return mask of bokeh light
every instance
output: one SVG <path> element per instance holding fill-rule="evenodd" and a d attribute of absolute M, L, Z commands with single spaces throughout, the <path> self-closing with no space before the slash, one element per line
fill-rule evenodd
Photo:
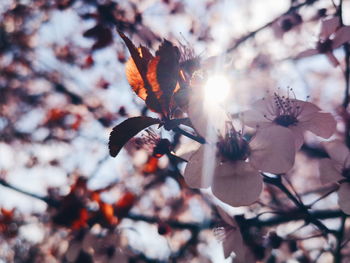
<path fill-rule="evenodd" d="M 229 81 L 226 76 L 225 76 L 221 74 L 217 74 L 217 75 L 210 76 L 205 84 L 204 88 L 205 96 L 206 103 L 209 103 L 211 105 L 218 105 L 224 102 L 227 98 L 230 92 L 230 85 Z"/>

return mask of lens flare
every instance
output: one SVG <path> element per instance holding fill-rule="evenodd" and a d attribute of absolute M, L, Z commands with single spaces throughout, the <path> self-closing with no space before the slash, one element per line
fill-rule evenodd
<path fill-rule="evenodd" d="M 213 105 L 217 105 L 223 103 L 227 98 L 229 94 L 230 90 L 230 84 L 227 78 L 223 75 L 214 75 L 210 77 L 209 77 L 204 87 L 205 97 L 206 102 Z"/>

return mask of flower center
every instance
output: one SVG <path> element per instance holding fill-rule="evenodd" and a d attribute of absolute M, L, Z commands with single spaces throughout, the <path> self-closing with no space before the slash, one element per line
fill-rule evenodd
<path fill-rule="evenodd" d="M 295 100 L 291 100 L 289 97 L 281 96 L 280 96 L 275 93 L 274 96 L 275 111 L 274 114 L 277 117 L 272 121 L 275 123 L 281 126 L 287 127 L 292 125 L 296 125 L 298 123 L 298 119 L 297 118 L 301 111 L 300 107 Z"/>
<path fill-rule="evenodd" d="M 221 136 L 220 134 L 219 139 L 219 140 L 217 144 L 218 153 L 225 159 L 227 159 L 233 161 L 241 160 L 245 160 L 248 158 L 249 152 L 249 146 L 247 142 L 242 136 L 240 132 L 236 132 L 233 127 L 228 128 L 226 131 L 225 137 Z"/>
<path fill-rule="evenodd" d="M 326 53 L 331 51 L 332 49 L 332 42 L 334 42 L 330 39 L 325 39 L 327 40 L 317 42 L 316 49 L 321 53 Z"/>
<path fill-rule="evenodd" d="M 275 118 L 274 122 L 279 125 L 286 127 L 288 127 L 288 126 L 296 124 L 299 121 L 296 118 L 296 117 L 289 115 L 281 115 L 276 118 Z"/>

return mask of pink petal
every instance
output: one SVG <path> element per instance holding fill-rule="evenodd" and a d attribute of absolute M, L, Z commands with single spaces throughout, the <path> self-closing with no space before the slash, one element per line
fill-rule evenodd
<path fill-rule="evenodd" d="M 244 112 L 240 115 L 242 116 L 244 125 L 254 128 L 261 127 L 267 127 L 273 124 L 271 122 L 272 118 L 272 116 L 270 120 L 266 118 L 268 117 L 263 115 L 265 114 L 255 110 L 248 110 Z"/>
<path fill-rule="evenodd" d="M 294 163 L 295 155 L 295 141 L 293 133 L 287 128 L 275 125 L 270 128 L 260 129 L 257 130 L 257 134 L 255 136 L 249 144 L 251 151 L 249 159 L 252 165 L 256 168 L 263 171 L 277 174 L 284 173 L 291 169 Z"/>
<path fill-rule="evenodd" d="M 337 29 L 340 25 L 339 17 L 335 16 L 337 17 L 335 17 L 328 19 L 322 21 L 320 34 L 319 37 L 320 39 L 324 40 L 330 37 Z"/>
<path fill-rule="evenodd" d="M 213 194 L 222 201 L 230 205 L 234 206 L 238 206 L 249 205 L 258 200 L 260 194 L 262 190 L 262 180 L 260 176 L 258 171 L 249 164 L 245 162 L 241 161 L 234 161 L 236 162 L 227 161 L 227 162 L 216 165 L 215 174 L 213 179 L 212 190 Z"/>
<path fill-rule="evenodd" d="M 350 26 L 346 26 L 342 27 L 338 30 L 337 31 L 333 40 L 332 47 L 334 49 L 338 48 L 339 47 L 345 43 L 350 42 Z"/>
<path fill-rule="evenodd" d="M 194 188 L 208 188 L 210 185 L 210 181 L 203 178 L 203 172 L 204 154 L 205 150 L 209 148 L 206 147 L 211 147 L 208 149 L 214 149 L 214 148 L 208 145 L 202 145 L 191 157 L 188 162 L 185 169 L 184 173 L 184 177 L 185 181 L 189 187 Z"/>
<path fill-rule="evenodd" d="M 302 52 L 301 52 L 294 58 L 298 59 L 307 57 L 316 55 L 320 53 L 317 49 L 310 49 L 306 50 Z"/>
<path fill-rule="evenodd" d="M 237 223 L 235 221 L 232 216 L 231 216 L 225 211 L 220 207 L 217 207 L 218 214 L 220 215 L 221 219 L 223 219 L 225 223 L 229 224 L 229 225 L 234 227 L 234 228 L 238 227 Z"/>
<path fill-rule="evenodd" d="M 113 256 L 111 262 L 124 263 L 128 263 L 129 261 L 129 257 L 128 257 L 117 248 L 115 251 Z"/>
<path fill-rule="evenodd" d="M 235 257 L 233 262 L 236 263 L 256 263 L 257 261 L 254 256 L 254 254 L 250 251 L 248 247 L 245 247 L 245 251 L 244 256 L 242 255 L 237 255 L 236 253 L 236 257 Z"/>
<path fill-rule="evenodd" d="M 350 153 L 346 158 L 344 166 L 347 170 L 348 169 L 350 168 Z"/>
<path fill-rule="evenodd" d="M 319 168 L 320 180 L 322 184 L 334 183 L 340 181 L 338 180 L 344 179 L 341 174 L 342 167 L 338 164 L 333 161 L 333 160 L 324 158 L 326 159 L 321 159 L 319 162 Z"/>
<path fill-rule="evenodd" d="M 294 126 L 289 126 L 288 129 L 290 129 L 293 133 L 295 140 L 295 147 L 296 151 L 300 150 L 304 142 L 304 130 L 298 125 L 292 125 Z"/>
<path fill-rule="evenodd" d="M 265 97 L 267 98 L 263 98 L 256 101 L 252 104 L 252 108 L 256 111 L 260 112 L 263 115 L 267 115 L 267 117 L 270 117 L 275 115 L 274 112 L 274 101 L 272 97 L 270 96 Z"/>
<path fill-rule="evenodd" d="M 341 165 L 341 166 L 346 167 L 346 160 L 349 156 L 350 152 L 349 150 L 343 141 L 342 141 L 338 139 L 332 141 L 323 143 L 324 146 L 331 159 Z"/>
<path fill-rule="evenodd" d="M 238 228 L 236 229 L 231 229 L 225 233 L 225 237 L 222 244 L 223 245 L 224 257 L 227 258 L 231 255 L 232 252 L 235 252 L 235 254 L 239 254 L 243 253 L 240 251 L 244 251 L 243 242 L 243 240 L 239 230 Z"/>
<path fill-rule="evenodd" d="M 338 203 L 342 211 L 347 214 L 350 215 L 350 183 L 342 183 L 338 191 Z"/>
<path fill-rule="evenodd" d="M 319 107 L 313 103 L 307 101 L 303 101 L 294 99 L 295 100 L 290 100 L 294 103 L 295 107 L 300 107 L 300 113 L 298 117 L 298 119 L 302 119 L 305 117 L 303 116 L 308 116 L 309 114 L 316 113 L 322 110 Z"/>
<path fill-rule="evenodd" d="M 337 67 L 339 65 L 339 61 L 338 60 L 332 52 L 328 52 L 324 55 L 326 55 L 330 63 L 335 67 Z"/>
<path fill-rule="evenodd" d="M 210 107 L 210 110 L 204 102 L 204 98 L 200 94 L 196 94 L 203 91 L 199 90 L 193 93 L 189 98 L 188 115 L 196 131 L 202 136 L 213 143 L 217 141 L 215 139 L 211 140 L 208 137 L 212 135 L 217 135 L 217 132 L 220 131 L 224 132 L 225 123 L 228 119 L 226 114 L 224 110 L 219 107 Z"/>
<path fill-rule="evenodd" d="M 230 256 L 233 251 L 237 255 L 244 256 L 245 252 L 245 249 L 244 242 L 241 235 L 240 230 L 237 224 L 234 219 L 234 218 L 227 214 L 224 210 L 219 207 L 218 208 L 218 212 L 220 216 L 224 221 L 225 222 L 231 226 L 233 227 L 231 228 L 225 228 L 225 236 L 223 242 L 223 247 L 225 259 L 226 258 Z"/>
<path fill-rule="evenodd" d="M 320 137 L 324 138 L 328 138 L 333 135 L 336 130 L 336 122 L 333 116 L 329 113 L 318 112 L 314 114 L 309 114 L 308 116 L 304 116 L 303 120 L 302 120 L 297 124 L 304 129 L 308 130 Z"/>

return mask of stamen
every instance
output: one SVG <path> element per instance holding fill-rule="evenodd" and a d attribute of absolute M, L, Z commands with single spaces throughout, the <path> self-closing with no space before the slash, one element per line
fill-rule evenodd
<path fill-rule="evenodd" d="M 227 122 L 226 124 L 225 133 L 225 138 L 221 135 L 218 136 L 219 140 L 217 144 L 218 154 L 225 159 L 227 159 L 233 161 L 240 160 L 244 160 L 248 158 L 249 152 L 249 148 L 248 144 L 240 132 L 237 132 L 234 128 L 231 122 Z"/>
<path fill-rule="evenodd" d="M 289 91 L 293 91 L 292 90 L 292 89 L 288 90 L 288 95 L 287 97 L 278 95 L 277 93 L 274 93 L 274 99 L 273 97 L 275 109 L 275 119 L 272 121 L 279 125 L 286 127 L 293 125 L 295 125 L 298 121 L 297 117 L 298 117 L 302 110 L 295 99 L 291 100 L 289 97 Z M 293 92 L 294 96 L 296 95 Z"/>

